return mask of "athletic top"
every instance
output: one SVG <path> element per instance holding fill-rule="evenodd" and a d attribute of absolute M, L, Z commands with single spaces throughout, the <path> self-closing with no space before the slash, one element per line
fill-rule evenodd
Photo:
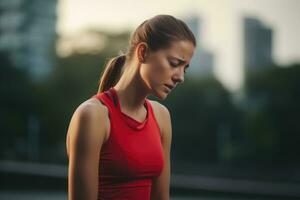
<path fill-rule="evenodd" d="M 110 135 L 107 141 L 102 146 L 100 154 L 98 183 L 98 200 L 150 200 L 151 187 L 153 178 L 159 176 L 161 173 L 164 165 L 163 150 L 160 137 L 160 130 L 154 115 L 151 104 L 148 99 L 145 99 L 144 105 L 147 110 L 147 114 L 146 118 L 142 123 L 132 118 L 121 111 L 120 105 L 116 91 L 112 86 L 109 90 L 95 95 L 93 97 L 99 100 L 108 108 L 110 123 Z"/>

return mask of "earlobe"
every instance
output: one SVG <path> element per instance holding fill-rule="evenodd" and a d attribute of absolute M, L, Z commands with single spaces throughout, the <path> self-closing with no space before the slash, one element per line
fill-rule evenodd
<path fill-rule="evenodd" d="M 139 56 L 139 61 L 140 63 L 144 63 L 144 58 L 141 56 Z"/>
<path fill-rule="evenodd" d="M 138 58 L 140 63 L 144 63 L 145 61 L 147 49 L 147 45 L 145 43 L 141 43 L 139 49 L 140 47 L 138 54 Z"/>

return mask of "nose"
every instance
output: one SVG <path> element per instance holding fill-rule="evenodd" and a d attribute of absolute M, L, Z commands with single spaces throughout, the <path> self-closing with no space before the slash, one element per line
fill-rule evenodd
<path fill-rule="evenodd" d="M 183 83 L 184 81 L 184 73 L 185 75 L 184 70 L 184 68 L 179 68 L 181 67 L 177 68 L 179 70 L 176 70 L 173 76 L 173 80 L 176 84 L 179 83 Z"/>

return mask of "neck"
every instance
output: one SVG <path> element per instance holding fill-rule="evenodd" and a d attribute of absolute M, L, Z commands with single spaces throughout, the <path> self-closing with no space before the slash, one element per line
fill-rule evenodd
<path fill-rule="evenodd" d="M 145 100 L 149 93 L 149 89 L 147 88 L 145 84 L 140 77 L 138 69 L 139 69 L 138 63 L 132 63 L 131 62 L 130 67 L 128 63 L 124 65 L 124 72 L 117 84 L 114 87 L 117 93 L 121 109 L 124 110 L 131 112 L 138 112 L 144 109 L 144 104 Z"/>

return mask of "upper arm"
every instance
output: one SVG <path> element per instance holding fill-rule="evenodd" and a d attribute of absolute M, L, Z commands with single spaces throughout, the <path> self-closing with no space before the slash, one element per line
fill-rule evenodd
<path fill-rule="evenodd" d="M 172 129 L 170 113 L 166 107 L 162 105 L 157 102 L 155 102 L 156 105 L 153 106 L 156 114 L 156 118 L 158 122 L 161 129 L 161 140 L 163 148 L 164 158 L 164 165 L 162 173 L 157 177 L 153 179 L 152 186 L 151 195 L 151 199 L 156 200 L 169 200 L 170 177 L 170 153 L 171 149 L 172 133 Z"/>
<path fill-rule="evenodd" d="M 98 189 L 98 169 L 101 147 L 105 138 L 107 126 L 106 125 L 105 110 L 100 108 L 99 105 L 89 103 L 83 104 L 77 108 L 72 117 L 67 134 L 68 136 L 68 152 L 69 156 L 68 177 L 68 199 L 71 200 L 88 200 L 97 199 Z"/>

